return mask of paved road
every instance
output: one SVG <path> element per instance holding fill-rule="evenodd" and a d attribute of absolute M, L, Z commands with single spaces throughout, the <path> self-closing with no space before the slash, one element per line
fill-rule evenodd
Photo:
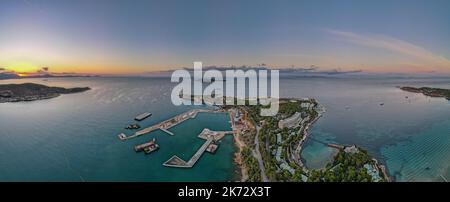
<path fill-rule="evenodd" d="M 258 161 L 259 166 L 261 173 L 261 178 L 263 182 L 269 182 L 269 180 L 265 173 L 265 170 L 262 157 L 260 152 L 259 149 L 259 136 L 260 126 L 256 126 L 255 146 L 255 148 L 253 151 L 253 155 Z"/>

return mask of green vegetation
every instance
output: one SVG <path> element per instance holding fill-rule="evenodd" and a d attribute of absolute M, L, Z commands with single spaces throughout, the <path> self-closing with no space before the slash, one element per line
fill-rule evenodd
<path fill-rule="evenodd" d="M 318 114 L 314 108 L 308 109 L 301 107 L 301 104 L 305 102 L 311 103 L 314 107 L 318 105 L 315 100 L 290 102 L 290 100 L 283 100 L 280 104 L 280 109 L 278 115 L 273 117 L 261 117 L 259 112 L 264 106 L 259 105 L 253 106 L 246 106 L 246 109 L 251 120 L 255 125 L 260 125 L 261 127 L 259 135 L 259 148 L 264 164 L 265 173 L 270 181 L 301 181 L 302 168 L 292 161 L 291 154 L 290 153 L 299 142 L 303 136 L 304 128 L 305 125 L 310 123 Z M 297 127 L 280 129 L 278 126 L 278 122 L 282 119 L 289 117 L 295 114 L 297 112 L 303 113 L 302 114 L 303 119 L 308 116 L 310 120 Z M 282 146 L 280 157 L 281 157 L 282 161 L 278 162 L 272 152 L 277 150 L 278 146 Z M 287 170 L 280 167 L 283 162 L 296 171 L 292 174 Z M 281 145 L 277 144 L 277 133 L 280 133 L 283 141 Z"/>
<path fill-rule="evenodd" d="M 297 102 L 287 102 L 280 105 L 279 113 L 280 113 L 286 116 L 287 117 L 291 116 L 295 114 L 295 112 L 299 112 L 301 111 L 301 107 L 299 103 Z"/>
<path fill-rule="evenodd" d="M 252 154 L 251 150 L 247 147 L 246 147 L 242 150 L 241 155 L 244 166 L 247 168 L 248 178 L 249 176 L 248 181 L 253 182 L 260 182 L 261 180 L 260 170 L 258 164 L 257 160 L 256 158 L 252 156 Z"/>
<path fill-rule="evenodd" d="M 447 99 L 448 100 L 450 100 L 450 90 L 448 89 L 433 88 L 427 87 L 416 88 L 412 87 L 402 87 L 399 89 L 401 89 L 405 91 L 417 93 L 421 93 L 427 96 L 434 97 L 443 97 Z"/>
<path fill-rule="evenodd" d="M 318 103 L 313 99 L 309 100 L 299 100 L 295 101 L 287 100 L 283 100 L 280 104 L 280 109 L 278 115 L 271 117 L 261 117 L 259 113 L 263 106 L 259 105 L 253 106 L 245 106 L 245 110 L 248 112 L 248 116 L 253 123 L 261 127 L 258 135 L 259 149 L 264 165 L 265 175 L 272 181 L 285 181 L 302 182 L 306 176 L 310 182 L 368 182 L 372 181 L 372 177 L 364 166 L 366 164 L 375 165 L 371 158 L 365 150 L 359 149 L 359 152 L 347 153 L 342 150 L 336 155 L 332 163 L 329 163 L 324 169 L 307 171 L 296 163 L 295 157 L 292 153 L 305 134 L 306 126 L 312 123 L 319 115 L 317 109 Z M 247 148 L 244 157 L 246 165 L 249 169 L 250 181 L 256 181 L 261 179 L 260 172 L 257 161 L 251 154 L 251 150 Z M 293 116 L 297 112 L 301 113 L 302 119 L 298 120 L 299 126 L 292 125 L 289 127 L 279 128 L 278 124 L 280 120 Z M 281 134 L 281 142 L 278 144 L 277 134 Z M 253 149 L 255 139 L 251 139 L 252 145 Z M 310 105 L 302 105 L 302 103 L 309 103 Z M 276 155 L 280 151 L 278 160 Z M 253 138 L 255 134 L 251 133 Z M 277 149 L 281 146 L 281 150 Z"/>
<path fill-rule="evenodd" d="M 0 103 L 10 102 L 32 101 L 46 99 L 50 99 L 58 96 L 62 94 L 80 93 L 91 89 L 87 87 L 83 88 L 71 88 L 51 87 L 39 84 L 30 83 L 26 83 L 22 84 L 8 84 L 0 85 Z"/>

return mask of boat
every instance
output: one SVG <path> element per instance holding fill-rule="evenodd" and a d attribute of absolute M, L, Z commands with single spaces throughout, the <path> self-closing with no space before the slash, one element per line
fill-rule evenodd
<path fill-rule="evenodd" d="M 154 147 L 160 147 L 155 145 L 158 145 L 156 144 L 156 140 L 154 137 L 152 140 L 146 143 L 140 144 L 141 145 L 136 145 L 134 148 L 136 152 L 139 152 L 144 151 L 148 148 L 150 148 L 151 151 L 149 152 L 156 150 Z"/>
<path fill-rule="evenodd" d="M 136 129 L 139 129 L 141 126 L 138 124 L 131 124 L 127 126 L 124 128 L 130 130 Z"/>
<path fill-rule="evenodd" d="M 147 112 L 142 114 L 141 114 L 135 117 L 136 122 L 137 121 L 141 121 L 151 116 L 153 114 L 148 112 Z"/>

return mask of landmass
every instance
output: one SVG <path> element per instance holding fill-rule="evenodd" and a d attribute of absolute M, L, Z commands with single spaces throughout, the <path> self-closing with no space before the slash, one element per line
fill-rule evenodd
<path fill-rule="evenodd" d="M 416 88 L 414 87 L 400 87 L 400 89 L 408 92 L 419 93 L 421 93 L 427 96 L 434 97 L 442 97 L 448 99 L 446 100 L 450 100 L 450 90 L 448 89 L 433 88 L 427 87 Z"/>
<path fill-rule="evenodd" d="M 23 84 L 6 84 L 0 85 L 0 103 L 12 102 L 33 101 L 38 100 L 49 99 L 57 97 L 63 94 L 67 94 L 78 93 L 86 91 L 91 89 L 89 87 L 73 88 L 51 87 L 39 84 L 31 83 L 25 83 Z"/>
<path fill-rule="evenodd" d="M 39 78 L 63 78 L 82 77 L 101 77 L 98 75 L 83 75 L 72 73 L 68 73 L 50 74 L 40 74 L 34 75 L 20 76 L 19 74 L 10 72 L 8 73 L 1 73 L 0 71 L 0 80 L 15 79 L 20 79 Z"/>

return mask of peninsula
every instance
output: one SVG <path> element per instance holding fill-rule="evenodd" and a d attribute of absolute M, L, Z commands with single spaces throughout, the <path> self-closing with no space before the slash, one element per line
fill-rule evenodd
<path fill-rule="evenodd" d="M 232 131 L 213 131 L 206 128 L 197 136 L 205 142 L 189 160 L 184 160 L 175 154 L 162 165 L 167 167 L 178 168 L 192 168 L 201 157 L 204 152 L 214 153 L 218 148 L 221 139 L 226 135 L 233 135 L 235 144 L 238 148 L 235 154 L 235 162 L 239 167 L 240 181 L 259 182 L 374 182 L 390 181 L 384 165 L 379 164 L 377 160 L 369 155 L 367 151 L 355 145 L 344 145 L 322 142 L 324 146 L 334 148 L 336 152 L 334 160 L 321 169 L 311 169 L 306 167 L 301 156 L 301 151 L 308 138 L 313 139 L 308 132 L 309 128 L 321 117 L 325 110 L 315 99 L 307 98 L 285 98 L 278 101 L 280 108 L 277 115 L 268 117 L 260 116 L 261 109 L 267 107 L 260 105 L 249 105 L 249 100 L 245 100 L 245 105 L 229 105 L 215 106 L 205 109 L 193 109 L 148 127 L 129 135 L 122 133 L 117 136 L 123 141 L 139 137 L 160 130 L 171 136 L 177 135 L 169 130 L 174 126 L 189 119 L 194 119 L 198 113 L 229 113 Z M 191 96 L 192 101 L 207 103 L 199 98 Z M 149 144 L 145 143 L 136 147 L 145 147 Z"/>
<path fill-rule="evenodd" d="M 448 89 L 433 88 L 427 87 L 416 88 L 414 87 L 400 87 L 401 90 L 409 92 L 417 93 L 421 93 L 427 96 L 434 97 L 442 97 L 448 99 L 446 100 L 450 100 L 450 90 Z"/>
<path fill-rule="evenodd" d="M 354 145 L 341 145 L 322 142 L 325 146 L 333 148 L 337 151 L 333 161 L 329 163 L 326 167 L 317 170 L 308 168 L 304 165 L 301 155 L 301 151 L 306 141 L 310 137 L 308 130 L 322 115 L 326 109 L 318 103 L 315 99 L 307 98 L 286 98 L 279 100 L 280 108 L 279 112 L 276 116 L 270 117 L 262 117 L 259 112 L 264 106 L 259 105 L 253 106 L 239 106 L 225 107 L 231 114 L 236 143 L 239 147 L 239 151 L 236 157 L 236 162 L 241 168 L 241 181 L 270 182 L 278 181 L 299 182 L 372 182 L 389 181 L 389 177 L 383 165 L 379 164 L 377 160 L 369 155 L 367 151 Z"/>
<path fill-rule="evenodd" d="M 33 101 L 38 100 L 49 99 L 57 97 L 62 94 L 67 94 L 78 93 L 86 91 L 91 89 L 89 87 L 73 88 L 51 87 L 39 84 L 31 83 L 24 83 L 22 84 L 8 84 L 0 85 L 0 103 L 12 102 Z"/>

